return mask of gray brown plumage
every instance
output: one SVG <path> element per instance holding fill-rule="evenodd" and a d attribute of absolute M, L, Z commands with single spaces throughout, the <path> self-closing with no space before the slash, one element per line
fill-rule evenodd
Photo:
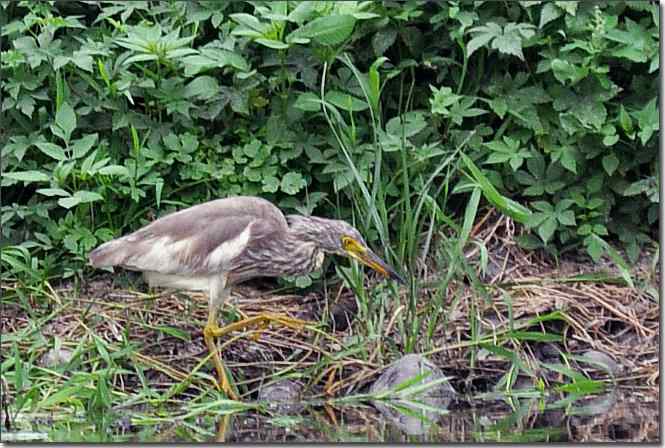
<path fill-rule="evenodd" d="M 146 273 L 148 281 L 160 278 L 164 284 L 170 278 L 176 282 L 181 277 L 193 279 L 201 284 L 194 289 L 206 289 L 202 283 L 204 278 L 224 273 L 228 275 L 227 283 L 233 284 L 259 276 L 275 276 L 304 274 L 320 267 L 325 253 L 347 255 L 342 245 L 342 236 L 348 236 L 364 246 L 364 241 L 357 230 L 343 221 L 293 215 L 285 217 L 279 209 L 264 199 L 253 197 L 230 197 L 197 205 L 161 218 L 130 234 L 103 244 L 89 254 L 90 264 L 95 267 L 117 266 Z M 155 286 L 161 285 L 158 280 L 153 282 Z"/>

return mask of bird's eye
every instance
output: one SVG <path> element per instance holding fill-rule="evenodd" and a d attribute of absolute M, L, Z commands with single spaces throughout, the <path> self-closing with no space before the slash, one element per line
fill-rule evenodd
<path fill-rule="evenodd" d="M 355 242 L 352 237 L 345 236 L 343 237 L 342 238 L 342 244 L 344 249 L 347 250 L 354 246 Z"/>

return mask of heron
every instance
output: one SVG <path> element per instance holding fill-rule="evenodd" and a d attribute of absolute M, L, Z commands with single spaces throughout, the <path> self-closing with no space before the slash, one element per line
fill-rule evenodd
<path fill-rule="evenodd" d="M 285 215 L 272 203 L 259 197 L 235 196 L 202 203 L 167 215 L 131 233 L 102 244 L 89 253 L 89 263 L 96 268 L 117 266 L 125 269 L 142 272 L 149 286 L 208 292 L 208 319 L 202 333 L 217 374 L 217 385 L 229 398 L 238 399 L 228 378 L 214 339 L 234 331 L 253 326 L 264 326 L 272 322 L 294 328 L 303 328 L 305 321 L 272 313 L 261 313 L 219 328 L 216 314 L 230 293 L 231 286 L 259 277 L 275 277 L 301 275 L 320 269 L 327 253 L 350 257 L 371 268 L 389 279 L 404 283 L 403 279 L 395 270 L 372 251 L 356 228 L 344 221 L 304 215 Z"/>

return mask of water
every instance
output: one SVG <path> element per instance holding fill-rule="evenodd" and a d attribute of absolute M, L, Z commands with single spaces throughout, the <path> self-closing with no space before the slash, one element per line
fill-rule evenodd
<path fill-rule="evenodd" d="M 21 430 L 2 431 L 2 442 L 32 442 L 41 441 L 64 442 L 215 442 L 430 442 L 559 442 L 626 441 L 660 442 L 658 401 L 618 390 L 569 404 L 552 402 L 546 403 L 537 398 L 490 401 L 456 401 L 447 409 L 440 409 L 417 402 L 384 402 L 378 407 L 368 403 L 345 405 L 299 402 L 298 412 L 290 415 L 267 410 L 238 412 L 222 416 L 204 413 L 194 418 L 156 424 L 136 413 L 110 415 L 104 423 L 91 424 L 85 417 L 61 419 L 51 414 L 29 421 L 20 420 L 14 424 Z"/>

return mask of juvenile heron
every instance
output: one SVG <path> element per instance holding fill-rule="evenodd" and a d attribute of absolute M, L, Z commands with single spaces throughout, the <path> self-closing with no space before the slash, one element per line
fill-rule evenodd
<path fill-rule="evenodd" d="M 369 248 L 358 231 L 345 221 L 295 215 L 284 216 L 280 210 L 268 201 L 255 197 L 230 197 L 200 204 L 163 217 L 130 234 L 102 244 L 89 254 L 89 261 L 93 267 L 119 266 L 128 269 L 142 272 L 149 285 L 180 289 L 208 291 L 209 297 L 208 320 L 203 333 L 219 378 L 219 386 L 229 397 L 236 397 L 227 378 L 214 338 L 251 325 L 264 325 L 271 321 L 300 329 L 305 322 L 297 319 L 266 313 L 244 319 L 221 328 L 217 324 L 217 311 L 228 295 L 231 286 L 256 277 L 274 277 L 305 274 L 320 268 L 326 253 L 352 257 L 387 277 L 403 283 L 402 278 Z"/>

